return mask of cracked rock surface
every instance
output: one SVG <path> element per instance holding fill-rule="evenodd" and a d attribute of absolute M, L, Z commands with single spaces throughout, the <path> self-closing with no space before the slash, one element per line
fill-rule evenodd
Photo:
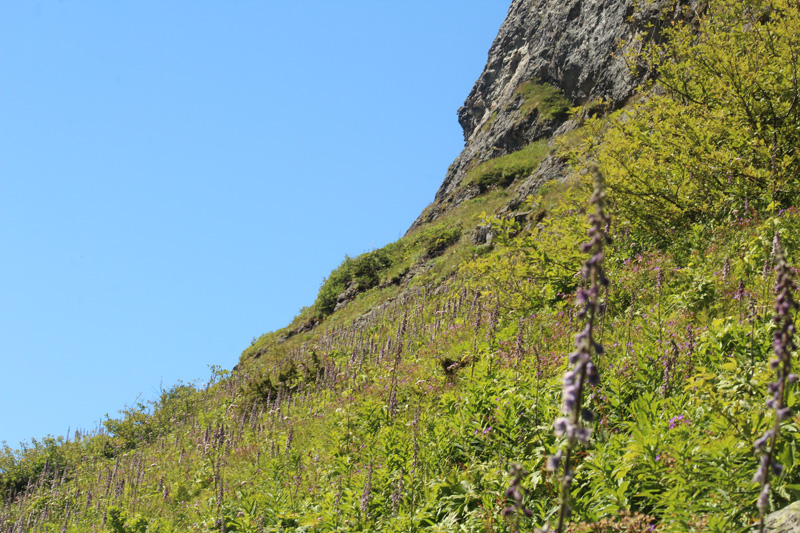
<path fill-rule="evenodd" d="M 663 11 L 658 1 L 650 2 L 647 8 L 634 12 L 632 0 L 514 0 L 489 52 L 487 64 L 458 113 L 458 119 L 464 131 L 465 148 L 450 167 L 433 203 L 416 219 L 411 229 L 435 220 L 450 208 L 480 194 L 478 187 L 463 183 L 469 169 L 487 160 L 514 152 L 535 141 L 552 137 L 565 121 L 541 116 L 535 111 L 526 115 L 520 110 L 524 99 L 517 91 L 525 82 L 544 83 L 557 87 L 574 106 L 602 98 L 612 107 L 618 107 L 631 96 L 642 79 L 633 76 L 624 58 L 626 49 L 638 45 L 634 38 L 641 34 L 645 39 L 658 37 L 658 16 Z M 653 28 L 642 34 L 647 23 L 656 21 Z M 535 183 L 525 189 L 530 193 Z M 535 182 L 542 183 L 540 174 Z"/>

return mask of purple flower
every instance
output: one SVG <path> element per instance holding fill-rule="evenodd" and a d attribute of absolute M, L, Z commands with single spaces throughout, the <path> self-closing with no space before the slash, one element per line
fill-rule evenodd
<path fill-rule="evenodd" d="M 369 468 L 365 482 L 364 489 L 362 495 L 360 499 L 360 508 L 362 513 L 367 517 L 369 516 L 368 508 L 372 497 L 371 492 L 372 464 L 370 464 Z"/>
<path fill-rule="evenodd" d="M 680 421 L 684 419 L 684 415 L 678 415 L 680 416 L 671 417 L 669 425 L 669 429 L 674 429 L 675 425 L 676 427 L 676 422 Z"/>
<path fill-rule="evenodd" d="M 763 516 L 767 507 L 768 503 L 770 487 L 769 483 L 764 483 L 763 487 L 760 493 L 757 501 L 757 505 L 760 512 L 763 517 Z M 762 523 L 764 519 L 762 518 Z"/>
<path fill-rule="evenodd" d="M 769 477 L 771 472 L 775 475 L 780 475 L 784 468 L 774 457 L 777 439 L 780 433 L 781 422 L 791 417 L 791 409 L 785 405 L 787 382 L 794 382 L 797 378 L 791 371 L 791 353 L 795 346 L 793 338 L 795 329 L 791 312 L 798 307 L 793 297 L 797 290 L 791 277 L 792 271 L 787 262 L 777 233 L 773 240 L 772 256 L 774 260 L 776 276 L 775 291 L 774 321 L 777 326 L 774 336 L 773 345 L 775 356 L 770 362 L 770 367 L 776 371 L 776 380 L 768 385 L 767 407 L 775 410 L 775 421 L 772 428 L 754 442 L 755 449 L 762 452 L 760 464 L 752 481 L 762 484 L 757 503 L 761 515 L 759 529 L 761 533 L 765 532 L 765 512 L 768 505 L 770 488 Z"/>
<path fill-rule="evenodd" d="M 547 461 L 546 466 L 547 471 L 553 472 L 557 471 L 560 465 L 562 457 L 562 452 L 559 450 L 555 455 L 549 456 Z"/>
<path fill-rule="evenodd" d="M 568 361 L 573 367 L 566 372 L 562 381 L 562 410 L 565 416 L 554 421 L 554 432 L 557 437 L 566 437 L 563 475 L 561 481 L 560 502 L 556 532 L 561 533 L 570 511 L 569 500 L 573 472 L 570 464 L 573 452 L 579 444 L 587 445 L 591 434 L 591 429 L 583 426 L 582 420 L 590 423 L 594 418 L 594 413 L 581 405 L 585 388 L 589 385 L 599 385 L 599 374 L 591 359 L 592 352 L 598 355 L 605 353 L 602 345 L 594 339 L 594 322 L 603 308 L 599 301 L 600 287 L 609 285 L 602 266 L 604 244 L 612 242 L 605 231 L 610 225 L 610 219 L 604 211 L 605 196 L 601 175 L 595 168 L 595 189 L 590 201 L 596 210 L 589 215 L 590 227 L 588 233 L 589 240 L 581 246 L 582 252 L 591 254 L 581 269 L 581 275 L 588 286 L 579 290 L 576 296 L 577 316 L 585 322 L 585 326 L 575 337 L 575 351 L 569 354 Z M 548 460 L 547 469 L 555 472 L 562 460 L 560 452 Z"/>
<path fill-rule="evenodd" d="M 523 505 L 523 496 L 527 491 L 522 486 L 522 479 L 528 474 L 519 464 L 513 464 L 510 469 L 510 473 L 512 477 L 511 483 L 507 490 L 504 492 L 504 496 L 512 501 L 512 505 L 506 508 L 502 512 L 503 516 L 509 517 L 516 514 L 515 521 L 515 533 L 520 532 L 520 514 L 530 518 L 534 513 Z"/>

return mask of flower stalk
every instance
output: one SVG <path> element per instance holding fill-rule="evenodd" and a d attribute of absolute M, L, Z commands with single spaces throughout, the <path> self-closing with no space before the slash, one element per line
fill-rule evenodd
<path fill-rule="evenodd" d="M 588 287 L 579 289 L 577 296 L 578 316 L 586 322 L 584 328 L 576 337 L 576 350 L 569 355 L 569 363 L 574 366 L 565 373 L 563 380 L 562 401 L 562 410 L 565 416 L 558 418 L 554 424 L 555 436 L 560 437 L 566 436 L 565 449 L 550 457 L 546 468 L 555 473 L 563 462 L 563 474 L 561 480 L 558 519 L 555 531 L 561 533 L 571 511 L 570 502 L 570 489 L 574 474 L 572 463 L 578 445 L 587 445 L 592 430 L 583 424 L 594 421 L 594 412 L 581 406 L 587 382 L 594 385 L 599 384 L 599 374 L 595 365 L 591 360 L 592 353 L 602 355 L 604 351 L 601 343 L 595 340 L 595 324 L 600 310 L 599 297 L 601 288 L 609 284 L 602 267 L 603 247 L 612 241 L 604 229 L 609 226 L 609 218 L 604 209 L 605 195 L 602 176 L 595 168 L 595 184 L 590 203 L 596 209 L 589 216 L 590 227 L 588 233 L 589 241 L 582 245 L 582 252 L 591 254 L 580 272 Z"/>
<path fill-rule="evenodd" d="M 786 398 L 787 384 L 796 382 L 799 377 L 791 372 L 791 354 L 795 347 L 794 341 L 795 327 L 791 313 L 799 307 L 794 298 L 796 287 L 791 277 L 791 270 L 786 260 L 782 246 L 776 233 L 773 243 L 773 253 L 776 272 L 774 318 L 777 328 L 774 334 L 773 345 L 775 357 L 770 361 L 770 365 L 776 372 L 776 380 L 768 385 L 769 397 L 766 402 L 767 407 L 774 410 L 775 416 L 773 427 L 753 443 L 756 451 L 761 453 L 761 461 L 752 481 L 760 484 L 760 492 L 757 501 L 760 516 L 759 533 L 765 533 L 765 514 L 769 503 L 770 485 L 770 474 L 778 476 L 783 472 L 783 465 L 776 460 L 776 447 L 782 422 L 792 416 L 791 408 L 786 406 Z"/>

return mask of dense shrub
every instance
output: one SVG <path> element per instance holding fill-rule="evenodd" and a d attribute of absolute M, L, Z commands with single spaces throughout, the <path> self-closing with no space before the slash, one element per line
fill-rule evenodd
<path fill-rule="evenodd" d="M 450 246 L 456 243 L 461 238 L 461 229 L 457 227 L 440 226 L 429 235 L 426 236 L 425 254 L 430 257 L 434 257 L 440 255 Z"/>
<path fill-rule="evenodd" d="M 677 25 L 666 27 L 664 44 L 648 45 L 645 53 L 634 58 L 657 70 L 660 92 L 649 92 L 636 104 L 617 113 L 609 123 L 604 120 L 592 122 L 597 131 L 593 151 L 580 147 L 575 153 L 577 159 L 588 156 L 600 162 L 616 204 L 618 223 L 664 246 L 693 225 L 711 220 L 720 223 L 752 210 L 776 212 L 795 204 L 800 192 L 800 127 L 800 91 L 798 84 L 800 33 L 800 8 L 790 0 L 721 0 L 710 3 L 696 25 Z"/>
<path fill-rule="evenodd" d="M 158 434 L 157 425 L 154 418 L 150 416 L 147 405 L 138 402 L 135 406 L 128 407 L 120 411 L 122 418 L 109 418 L 102 422 L 108 433 L 112 438 L 115 448 L 120 452 L 132 449 L 152 441 Z"/>
<path fill-rule="evenodd" d="M 317 315 L 323 317 L 330 315 L 335 309 L 337 297 L 347 289 L 350 284 L 355 284 L 358 291 L 368 290 L 378 284 L 381 273 L 393 264 L 388 249 L 379 249 L 358 256 L 354 258 L 346 257 L 340 266 L 332 272 L 323 282 L 317 297 L 315 304 Z"/>
<path fill-rule="evenodd" d="M 3 448 L 0 452 L 0 498 L 7 499 L 25 490 L 29 483 L 46 482 L 60 477 L 66 464 L 64 442 L 63 438 L 46 437 L 40 441 L 34 439 L 30 445 L 16 451 L 4 443 Z"/>

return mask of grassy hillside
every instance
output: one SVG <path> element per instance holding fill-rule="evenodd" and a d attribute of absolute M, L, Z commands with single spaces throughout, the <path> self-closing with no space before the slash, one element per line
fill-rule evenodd
<path fill-rule="evenodd" d="M 343 262 L 323 283 L 317 301 L 283 330 L 263 335 L 245 349 L 235 373 L 217 369 L 205 386 L 178 384 L 151 405 L 136 405 L 106 422 L 104 433 L 46 440 L 0 454 L 0 531 L 237 532 L 368 531 L 514 532 L 557 523 L 562 502 L 573 508 L 565 532 L 743 531 L 758 521 L 762 484 L 753 480 L 763 456 L 753 443 L 774 428 L 774 457 L 783 467 L 770 470 L 766 511 L 800 500 L 800 416 L 765 406 L 775 373 L 773 337 L 786 323 L 774 321 L 776 273 L 782 249 L 795 281 L 800 260 L 800 128 L 797 79 L 800 19 L 796 3 L 776 1 L 711 2 L 707 14 L 690 28 L 670 28 L 668 45 L 646 48 L 632 61 L 649 62 L 661 75 L 640 99 L 614 114 L 582 119 L 580 128 L 552 147 L 574 163 L 572 178 L 545 186 L 522 209 L 538 216 L 519 222 L 496 215 L 547 148 L 539 144 L 474 171 L 484 193 L 389 246 Z M 600 381 L 585 384 L 580 405 L 593 412 L 581 426 L 592 429 L 587 444 L 554 433 L 554 421 L 564 415 L 562 390 L 578 332 L 586 331 L 586 295 L 598 286 L 589 347 Z M 603 289 L 580 274 L 590 256 L 583 247 L 594 209 L 590 167 L 596 163 L 605 180 L 610 224 L 594 226 L 609 242 L 593 264 L 602 264 L 609 282 Z M 562 496 L 563 468 L 548 471 L 548 457 L 570 447 L 573 478 Z M 494 237 L 490 245 L 471 245 L 470 235 L 477 224 L 490 224 Z M 780 408 L 798 403 L 799 388 L 788 380 L 780 391 Z M 800 298 L 796 286 L 783 293 L 783 308 Z"/>

